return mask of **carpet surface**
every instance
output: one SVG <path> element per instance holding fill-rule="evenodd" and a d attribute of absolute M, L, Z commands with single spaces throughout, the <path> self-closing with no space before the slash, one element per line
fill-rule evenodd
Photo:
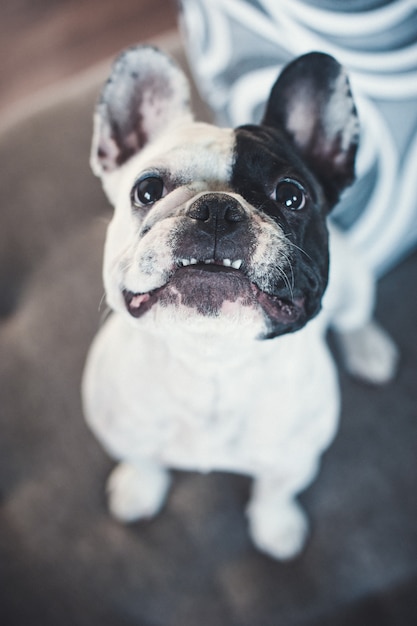
<path fill-rule="evenodd" d="M 341 426 L 334 444 L 325 455 L 318 480 L 300 497 L 312 521 L 311 538 L 302 556 L 290 563 L 280 564 L 255 551 L 249 541 L 244 513 L 250 485 L 246 478 L 218 473 L 207 475 L 176 473 L 166 508 L 154 521 L 122 526 L 108 516 L 103 488 L 112 464 L 88 430 L 82 418 L 79 388 L 84 359 L 102 315 L 101 259 L 105 228 L 111 213 L 98 182 L 87 167 L 96 83 L 44 107 L 1 134 L 0 141 L 0 481 L 0 623 L 9 626 L 311 626 L 413 626 L 417 621 L 417 257 L 413 254 L 379 283 L 377 317 L 396 340 L 402 355 L 398 379 L 380 390 L 359 384 L 340 372 L 343 400 Z"/>

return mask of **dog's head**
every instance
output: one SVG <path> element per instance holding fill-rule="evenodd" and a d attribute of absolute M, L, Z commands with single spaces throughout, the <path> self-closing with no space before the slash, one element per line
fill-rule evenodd
<path fill-rule="evenodd" d="M 285 68 L 272 89 L 262 124 L 227 129 L 193 121 L 189 103 L 189 85 L 183 73 L 167 56 L 152 47 L 130 48 L 118 58 L 97 106 L 91 163 L 115 208 L 105 245 L 104 280 L 108 304 L 137 323 L 166 325 L 172 323 L 222 332 L 236 328 L 244 335 L 266 338 L 297 330 L 318 313 L 328 277 L 328 250 L 326 218 L 344 188 L 353 181 L 355 156 L 358 140 L 358 123 L 346 73 L 333 58 L 317 52 L 300 57 Z"/>

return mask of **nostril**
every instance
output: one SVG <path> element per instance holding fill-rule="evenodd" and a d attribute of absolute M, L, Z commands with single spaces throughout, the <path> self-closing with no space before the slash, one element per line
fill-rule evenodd
<path fill-rule="evenodd" d="M 187 213 L 188 217 L 195 219 L 199 221 L 208 221 L 210 217 L 210 209 L 206 202 L 196 202 L 192 204 Z"/>
<path fill-rule="evenodd" d="M 244 218 L 244 212 L 241 206 L 237 203 L 233 203 L 225 207 L 224 213 L 224 217 L 225 221 L 232 222 L 241 222 Z"/>

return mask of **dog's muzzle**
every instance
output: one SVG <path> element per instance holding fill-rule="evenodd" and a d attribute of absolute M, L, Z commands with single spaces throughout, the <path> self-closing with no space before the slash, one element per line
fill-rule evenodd
<path fill-rule="evenodd" d="M 226 193 L 209 192 L 200 196 L 187 207 L 181 227 L 176 234 L 172 252 L 175 264 L 165 285 L 147 293 L 135 293 L 125 290 L 123 294 L 128 311 L 134 317 L 140 317 L 158 303 L 164 307 L 185 307 L 202 316 L 220 317 L 228 311 L 244 307 L 261 310 L 270 324 L 281 332 L 287 332 L 304 323 L 304 297 L 293 298 L 283 292 L 267 293 L 261 290 L 253 276 L 252 258 L 254 253 L 262 242 L 258 240 L 255 227 L 248 211 L 236 198 Z M 262 271 L 278 272 L 275 267 L 265 265 Z M 283 273 L 279 269 L 278 277 Z"/>
<path fill-rule="evenodd" d="M 229 259 L 233 262 L 244 259 L 247 255 L 252 237 L 248 224 L 248 217 L 244 209 L 237 199 L 225 193 L 207 193 L 196 199 L 188 208 L 185 214 L 188 223 L 179 239 L 175 253 L 180 258 L 193 258 L 199 261 L 214 261 L 220 264 L 225 259 Z"/>

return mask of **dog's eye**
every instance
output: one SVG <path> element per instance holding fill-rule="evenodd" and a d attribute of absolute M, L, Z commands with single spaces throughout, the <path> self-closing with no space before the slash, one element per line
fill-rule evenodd
<path fill-rule="evenodd" d="M 148 176 L 137 181 L 131 192 L 131 198 L 132 204 L 139 207 L 151 204 L 159 200 L 163 196 L 164 188 L 164 181 L 158 176 Z"/>
<path fill-rule="evenodd" d="M 296 181 L 289 179 L 284 179 L 278 183 L 275 192 L 275 198 L 284 208 L 295 211 L 303 209 L 306 203 L 306 195 L 301 185 Z"/>

